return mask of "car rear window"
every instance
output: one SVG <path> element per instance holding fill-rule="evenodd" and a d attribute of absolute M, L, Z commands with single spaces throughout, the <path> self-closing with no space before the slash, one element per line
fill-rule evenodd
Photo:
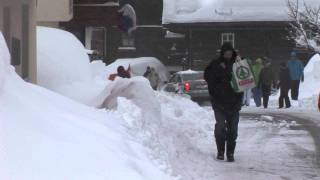
<path fill-rule="evenodd" d="M 203 80 L 203 78 L 204 74 L 201 72 L 202 73 L 198 72 L 200 73 L 185 74 L 183 74 L 181 75 L 183 80 L 186 81 L 192 81 L 199 80 Z"/>

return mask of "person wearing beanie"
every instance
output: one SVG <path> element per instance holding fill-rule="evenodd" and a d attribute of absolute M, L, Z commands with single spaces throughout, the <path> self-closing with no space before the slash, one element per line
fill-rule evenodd
<path fill-rule="evenodd" d="M 258 88 L 262 89 L 263 103 L 264 108 L 268 108 L 269 100 L 269 98 L 271 94 L 272 86 L 275 86 L 274 75 L 274 73 L 271 66 L 271 61 L 268 59 L 266 59 L 264 63 L 264 65 L 263 69 L 262 69 L 259 77 L 259 81 Z"/>
<path fill-rule="evenodd" d="M 215 116 L 216 121 L 215 128 L 215 136 L 217 148 L 217 160 L 224 160 L 225 154 L 225 146 L 227 146 L 226 154 L 228 162 L 234 162 L 234 155 L 238 133 L 239 113 L 242 107 L 242 103 L 243 93 L 238 93 L 233 89 L 231 85 L 233 64 L 236 62 L 237 54 L 233 47 L 230 43 L 225 43 L 221 48 L 220 55 L 217 59 L 212 61 L 205 70 L 204 77 L 208 85 L 209 92 L 211 97 L 211 101 Z"/>
<path fill-rule="evenodd" d="M 278 89 L 280 88 L 279 106 L 279 108 L 283 108 L 284 106 L 284 102 L 285 100 L 286 108 L 290 108 L 291 106 L 290 99 L 288 95 L 290 88 L 290 80 L 291 82 L 289 70 L 286 63 L 285 64 L 284 62 L 280 64 L 279 80 Z"/>
<path fill-rule="evenodd" d="M 291 96 L 292 100 L 298 100 L 299 95 L 299 91 L 300 83 L 304 81 L 304 65 L 301 60 L 298 59 L 297 54 L 296 52 L 291 52 L 291 58 L 288 63 L 288 68 L 290 73 L 291 83 Z"/>

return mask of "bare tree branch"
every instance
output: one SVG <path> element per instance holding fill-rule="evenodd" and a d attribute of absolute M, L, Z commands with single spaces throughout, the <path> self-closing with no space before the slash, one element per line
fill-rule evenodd
<path fill-rule="evenodd" d="M 291 20 L 290 27 L 291 25 L 290 34 L 290 38 L 294 40 L 296 42 L 297 46 L 304 47 L 310 49 L 310 50 L 320 52 L 320 4 L 319 7 L 314 7 L 314 6 L 303 1 L 303 3 L 300 3 L 299 0 L 288 0 L 287 2 L 288 10 L 289 10 L 288 14 Z M 300 5 L 304 5 L 301 8 Z"/>

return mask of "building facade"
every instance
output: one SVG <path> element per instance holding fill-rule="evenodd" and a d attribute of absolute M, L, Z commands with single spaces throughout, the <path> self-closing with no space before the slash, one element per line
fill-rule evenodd
<path fill-rule="evenodd" d="M 197 70 L 202 70 L 209 64 L 212 59 L 216 58 L 219 54 L 219 50 L 222 44 L 226 42 L 230 42 L 240 54 L 242 57 L 246 57 L 252 60 L 259 58 L 267 57 L 271 59 L 275 68 L 276 69 L 281 62 L 287 62 L 290 58 L 290 52 L 294 50 L 298 52 L 299 57 L 306 63 L 313 53 L 305 49 L 296 48 L 294 41 L 290 40 L 288 32 L 289 26 L 289 22 L 219 22 L 215 23 L 193 23 L 167 24 L 163 26 L 173 32 L 184 34 L 185 36 L 184 41 L 177 42 L 173 41 L 172 44 L 176 44 L 177 48 L 175 53 L 180 52 L 178 53 L 183 54 L 186 61 L 187 67 Z"/>
<path fill-rule="evenodd" d="M 0 0 L 0 29 L 3 33 L 12 56 L 11 62 L 16 68 L 17 73 L 21 75 L 21 77 L 31 82 L 36 83 L 37 79 L 37 72 L 36 49 L 36 0 Z"/>
<path fill-rule="evenodd" d="M 80 41 L 84 44 L 86 48 L 94 51 L 94 54 L 90 56 L 92 60 L 99 59 L 108 64 L 119 58 L 132 58 L 146 56 L 156 57 L 161 60 L 168 57 L 162 52 L 166 49 L 163 44 L 165 34 L 161 23 L 162 9 L 162 1 L 154 0 L 74 0 L 74 16 L 72 20 L 64 23 L 60 23 L 61 28 L 71 32 L 77 36 Z M 125 4 L 130 4 L 135 10 L 137 17 L 137 29 L 130 34 L 121 31 L 118 27 L 120 20 L 120 13 L 117 11 Z"/>
<path fill-rule="evenodd" d="M 36 29 L 37 24 L 49 26 L 55 27 L 56 24 L 61 21 L 67 21 L 72 18 L 72 10 L 70 4 L 73 1 L 67 0 L 54 0 L 56 1 L 48 0 L 0 0 L 0 29 L 3 33 L 12 56 L 11 63 L 15 67 L 18 74 L 24 79 L 35 84 L 37 81 L 37 74 Z"/>
<path fill-rule="evenodd" d="M 37 0 L 37 17 L 38 25 L 53 27 L 59 27 L 59 22 L 65 22 L 70 21 L 73 17 L 73 0 Z"/>

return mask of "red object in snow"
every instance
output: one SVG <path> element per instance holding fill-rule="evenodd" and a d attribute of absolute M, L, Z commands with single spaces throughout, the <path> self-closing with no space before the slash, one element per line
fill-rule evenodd
<path fill-rule="evenodd" d="M 184 87 L 185 91 L 189 92 L 191 90 L 191 86 L 189 82 L 185 82 Z"/>

